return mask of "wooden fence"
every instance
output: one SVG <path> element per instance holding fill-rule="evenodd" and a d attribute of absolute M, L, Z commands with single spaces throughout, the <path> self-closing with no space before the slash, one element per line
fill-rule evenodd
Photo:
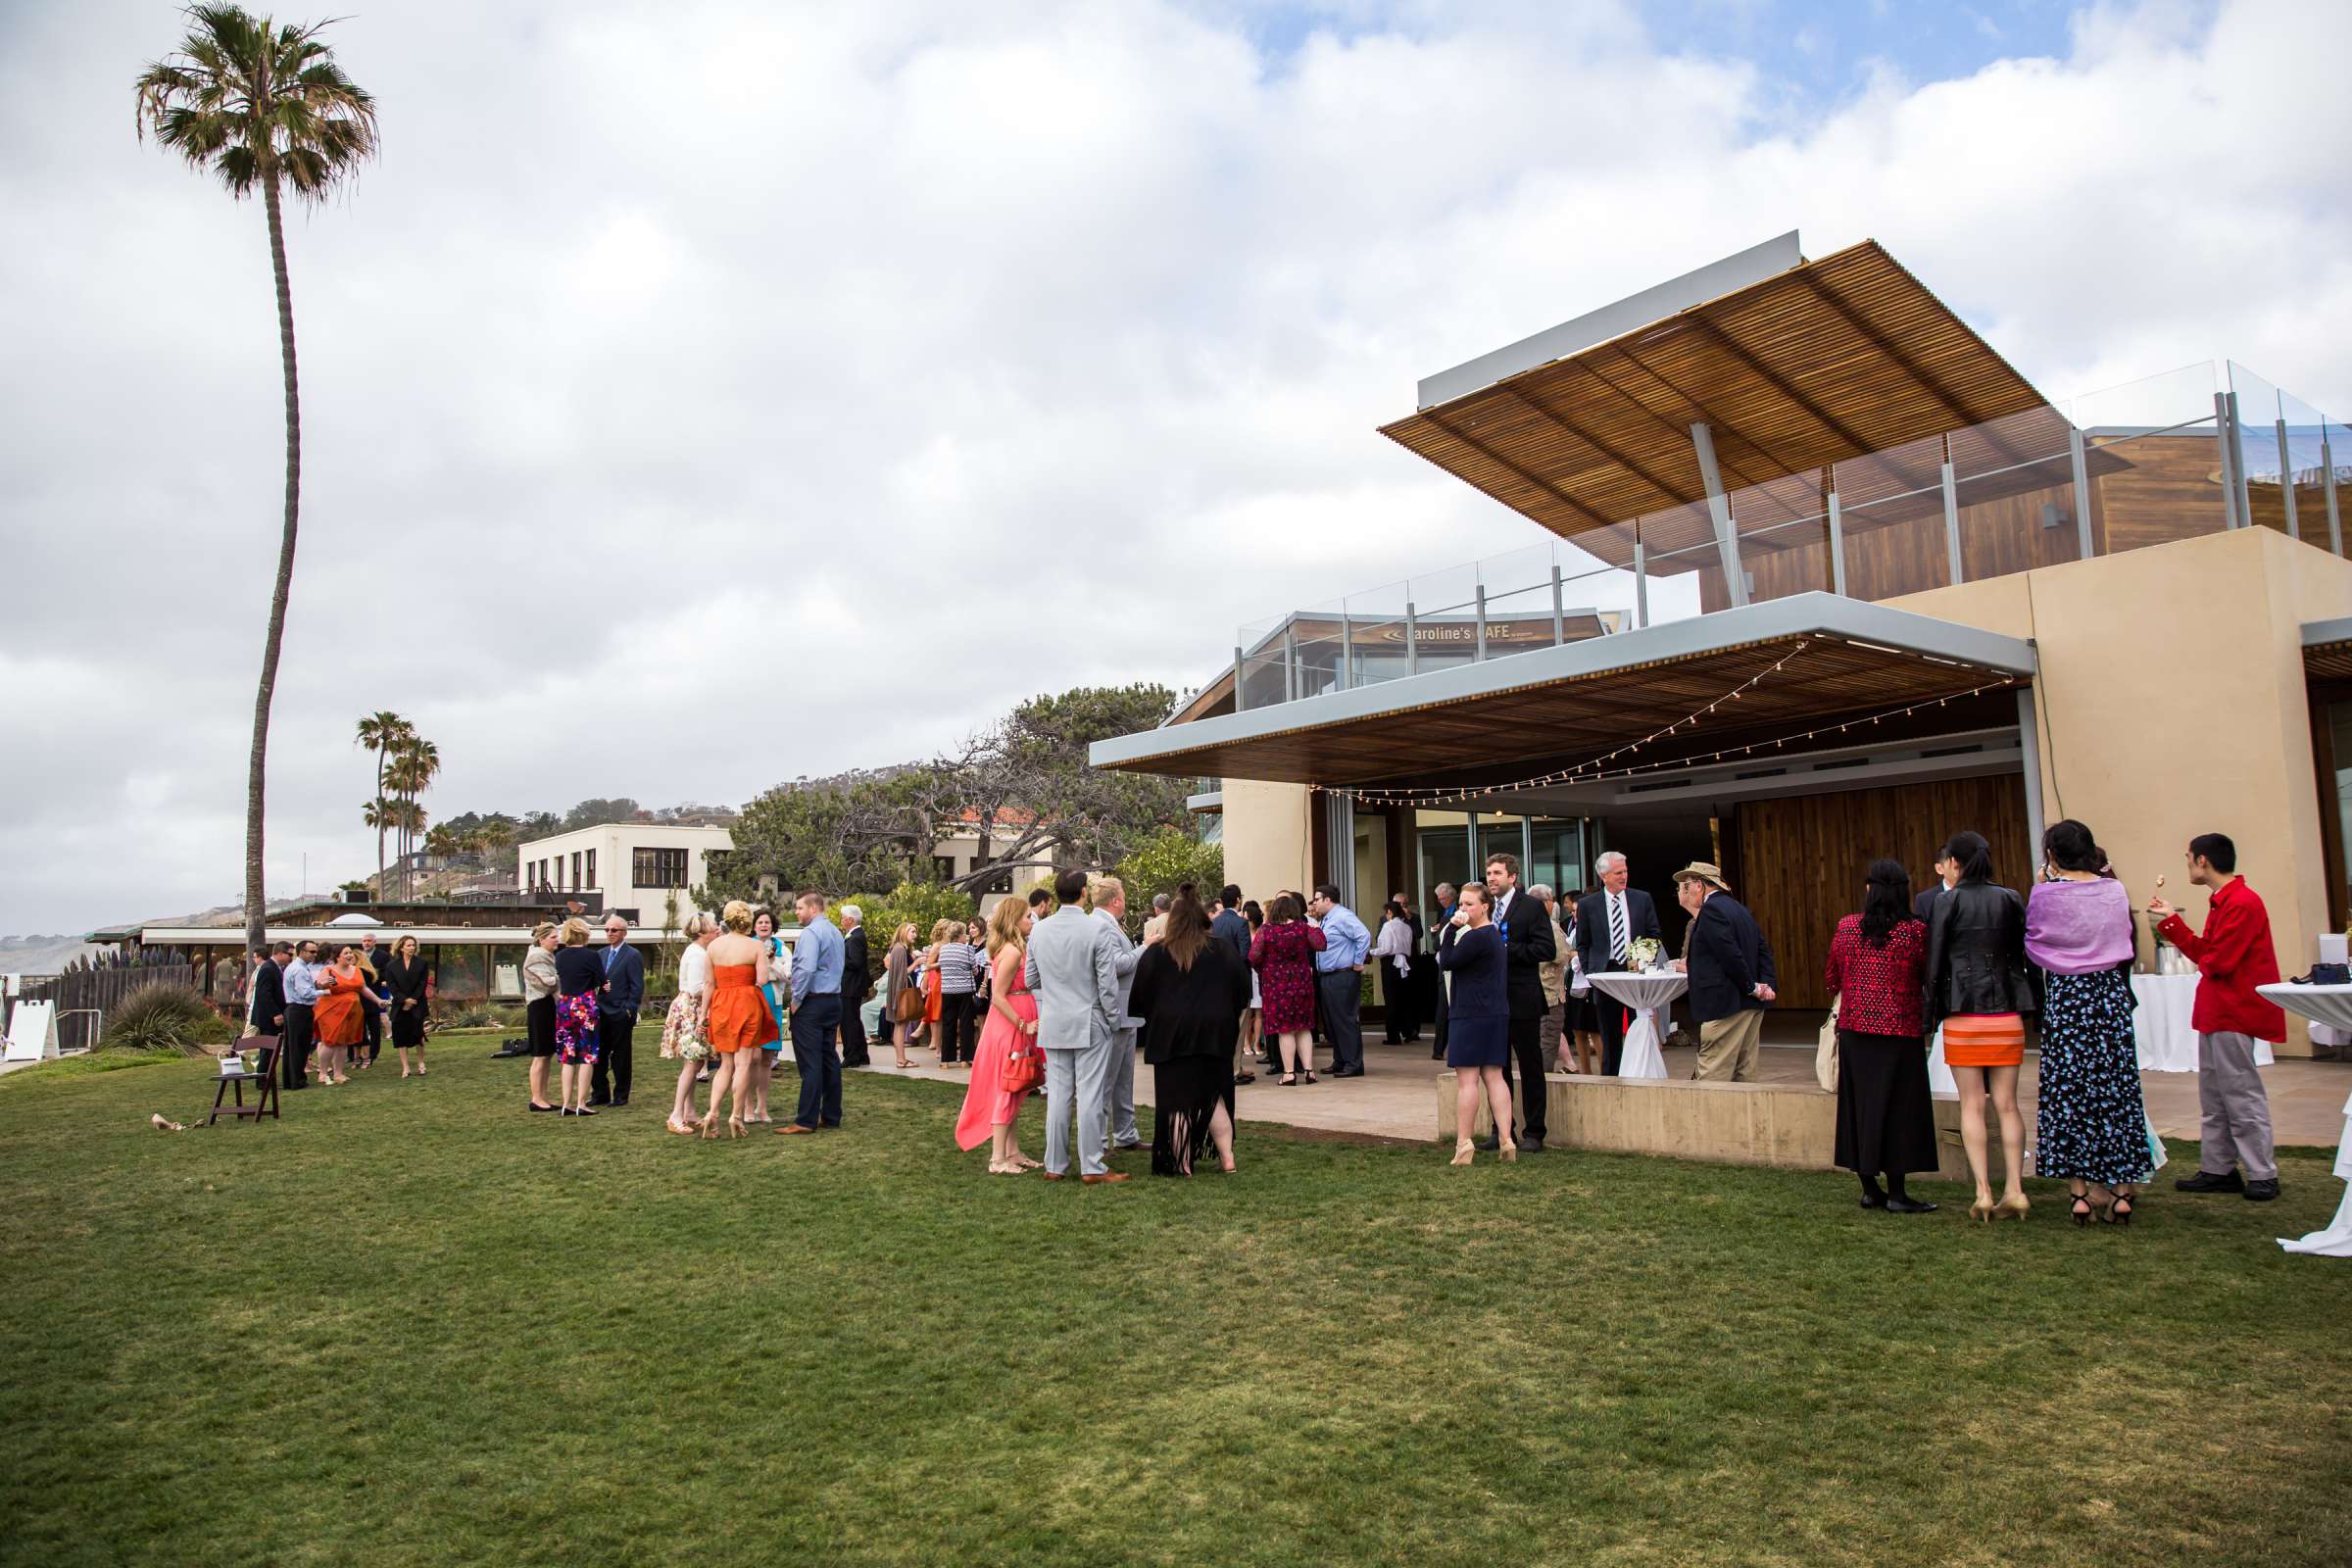
<path fill-rule="evenodd" d="M 136 965 L 69 971 L 60 975 L 23 976 L 19 1001 L 49 1001 L 57 1004 L 57 1028 L 61 1050 L 85 1048 L 103 1036 L 97 1025 L 100 1017 L 135 992 L 156 985 L 195 986 L 198 977 L 192 964 Z"/>

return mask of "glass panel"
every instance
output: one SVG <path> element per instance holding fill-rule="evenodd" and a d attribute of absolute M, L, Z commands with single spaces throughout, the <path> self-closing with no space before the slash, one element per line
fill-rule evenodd
<path fill-rule="evenodd" d="M 1237 644 L 1243 651 L 1241 709 L 1251 710 L 1272 706 L 1286 700 L 1286 685 L 1283 662 L 1284 632 L 1289 617 L 1275 617 L 1246 623 L 1237 630 Z"/>
<path fill-rule="evenodd" d="M 2128 427 L 2102 426 L 2087 453 L 2095 550 L 2110 554 L 2226 530 L 2228 520 L 2221 479 L 2221 457 L 2215 421 L 2210 416 L 2199 423 L 2131 434 Z"/>
<path fill-rule="evenodd" d="M 1297 694 L 1302 699 L 1338 689 L 1345 603 L 1337 600 L 1302 610 L 1291 621 L 1298 667 Z"/>
<path fill-rule="evenodd" d="M 1465 564 L 1412 578 L 1407 586 L 1416 611 L 1418 667 L 1423 673 L 1469 662 L 1476 658 L 1475 619 L 1477 573 L 1475 565 Z"/>
<path fill-rule="evenodd" d="M 1439 906 L 1435 892 L 1440 882 L 1458 886 L 1465 876 L 1470 857 L 1466 812 L 1421 809 L 1416 812 L 1416 844 L 1425 919 L 1433 921 Z"/>
<path fill-rule="evenodd" d="M 2235 395 L 2240 425 L 2238 448 L 2245 462 L 2244 484 L 2252 523 L 2283 532 L 2286 527 L 2283 482 L 2276 432 L 2277 422 L 2281 416 L 2280 392 L 2265 379 L 2233 362 L 2227 367 L 2231 390 Z"/>
<path fill-rule="evenodd" d="M 1530 886 L 1540 883 L 1550 886 L 1558 897 L 1565 899 L 1580 891 L 1583 885 L 1582 823 L 1576 820 L 1538 819 L 1532 823 L 1532 850 L 1526 879 Z"/>
<path fill-rule="evenodd" d="M 1587 532 L 1561 544 L 1556 551 L 1563 574 L 1561 596 L 1565 640 L 1572 643 L 1636 628 L 1636 579 L 1631 568 L 1638 530 L 1634 520 Z"/>
<path fill-rule="evenodd" d="M 2212 362 L 2197 362 L 2180 368 L 2078 396 L 2064 406 L 2065 412 L 2091 444 L 2213 417 L 2217 382 Z"/>
<path fill-rule="evenodd" d="M 2069 421 L 2056 408 L 2044 406 L 1951 433 L 1947 443 L 1954 468 L 1965 578 L 1972 581 L 2081 559 Z"/>
<path fill-rule="evenodd" d="M 1827 547 L 1826 469 L 1774 479 L 1734 492 L 1728 499 L 1751 604 L 1808 591 L 1830 591 L 1833 585 Z"/>
<path fill-rule="evenodd" d="M 1525 880 L 1524 864 L 1526 859 L 1523 828 L 1525 819 L 1517 815 L 1503 816 L 1489 816 L 1482 813 L 1478 822 L 1480 863 L 1479 874 L 1483 877 L 1484 858 L 1497 853 L 1507 853 L 1521 863 L 1523 885 Z"/>
<path fill-rule="evenodd" d="M 2345 530 L 2344 509 L 2352 496 L 2347 493 L 2352 480 L 2352 439 L 2345 426 L 2331 419 L 2323 424 L 2325 459 L 2321 476 L 2324 513 L 2328 479 L 2328 467 L 2332 466 L 2337 519 L 2333 537 L 2340 537 Z"/>
<path fill-rule="evenodd" d="M 1348 597 L 1345 605 L 1348 613 L 1351 684 L 1368 685 L 1405 677 L 1408 672 L 1408 652 L 1406 640 L 1406 583 L 1400 581 Z"/>
<path fill-rule="evenodd" d="M 2322 549 L 2329 548 L 2323 467 L 2324 415 L 2292 395 L 2281 392 L 2280 401 L 2285 466 L 2290 476 L 2297 537 Z M 2273 430 L 2273 446 L 2280 445 L 2281 431 Z"/>
<path fill-rule="evenodd" d="M 1848 595 L 1865 600 L 1883 600 L 1946 585 L 1950 582 L 1940 476 L 1944 453 L 1943 437 L 1934 436 L 1838 464 L 1834 468 L 1834 484 L 1839 500 Z"/>
<path fill-rule="evenodd" d="M 1638 520 L 1648 585 L 1649 623 L 1653 625 L 1693 616 L 1728 605 L 1723 589 L 1720 561 L 1709 511 L 1702 502 L 1643 515 Z"/>

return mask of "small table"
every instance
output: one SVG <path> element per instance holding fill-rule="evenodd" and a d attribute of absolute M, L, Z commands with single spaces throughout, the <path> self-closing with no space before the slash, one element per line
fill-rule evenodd
<path fill-rule="evenodd" d="M 1677 971 L 1660 969 L 1647 971 L 1605 971 L 1587 975 L 1588 983 L 1635 1012 L 1635 1022 L 1624 1038 L 1619 1074 L 1620 1078 L 1663 1080 L 1668 1076 L 1660 1048 L 1662 1038 L 1655 1019 L 1655 1010 L 1668 1004 L 1688 989 L 1687 975 Z"/>
<path fill-rule="evenodd" d="M 2349 1184 L 2329 1226 L 2297 1239 L 2278 1239 L 2282 1250 L 2332 1257 L 2352 1257 L 2352 1097 L 2344 1105 L 2345 1123 L 2333 1168 L 2334 1175 Z M 2278 983 L 2257 988 L 2260 995 L 2304 1017 L 2338 1029 L 2352 1023 L 2352 986 L 2323 986 Z"/>
<path fill-rule="evenodd" d="M 2138 1062 L 2142 1071 L 2194 1072 L 2200 1068 L 2198 1038 L 2191 1022 L 2194 999 L 2199 979 L 2195 974 L 2134 974 L 2131 978 L 2135 1004 L 2133 1021 Z M 2255 1060 L 2258 1065 L 2272 1065 L 2276 1056 L 2269 1043 L 2256 1042 Z M 2352 1015 L 2352 986 L 2336 988 L 2347 996 L 2347 1015 Z"/>

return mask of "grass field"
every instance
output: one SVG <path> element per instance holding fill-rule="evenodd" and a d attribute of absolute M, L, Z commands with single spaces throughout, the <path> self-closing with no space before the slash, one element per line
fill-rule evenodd
<path fill-rule="evenodd" d="M 157 1135 L 150 1110 L 188 1120 L 210 1098 L 206 1062 L 0 1078 L 0 1279 L 5 1279 L 0 1561 L 64 1564 L 2342 1564 L 2352 1559 L 2352 1265 L 2281 1254 L 2270 1239 L 2322 1225 L 2341 1190 L 2317 1156 L 2285 1159 L 2280 1203 L 2154 1195 L 2130 1232 L 2071 1227 L 2043 1182 L 2029 1223 L 1972 1229 L 1956 1211 L 1904 1220 L 1858 1210 L 1847 1179 L 1554 1152 L 1512 1168 L 1447 1169 L 1441 1147 L 1372 1146 L 1245 1128 L 1242 1175 L 1100 1188 L 991 1177 L 951 1144 L 956 1088 L 853 1073 L 843 1133 L 702 1145 L 662 1132 L 669 1076 L 645 1034 L 636 1105 L 587 1122 L 523 1114 L 519 1062 L 486 1060 L 488 1039 L 439 1045 L 429 1080 L 400 1082 L 390 1060 L 348 1087 L 291 1096 L 283 1124 Z"/>

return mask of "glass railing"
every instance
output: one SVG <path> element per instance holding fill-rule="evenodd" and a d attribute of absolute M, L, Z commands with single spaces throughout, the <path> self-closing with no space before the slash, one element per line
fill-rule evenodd
<path fill-rule="evenodd" d="M 2237 365 L 2204 363 L 1794 474 L 1730 489 L 1720 502 L 1696 501 L 1247 623 L 1238 628 L 1232 659 L 1239 707 L 1244 710 L 1531 652 L 1795 594 L 1824 590 L 1875 602 L 2242 526 L 2272 526 L 2342 555 L 2337 481 L 2352 483 L 2352 442 L 2342 425 Z M 2226 439 L 2223 393 L 2234 395 L 2235 440 Z"/>

